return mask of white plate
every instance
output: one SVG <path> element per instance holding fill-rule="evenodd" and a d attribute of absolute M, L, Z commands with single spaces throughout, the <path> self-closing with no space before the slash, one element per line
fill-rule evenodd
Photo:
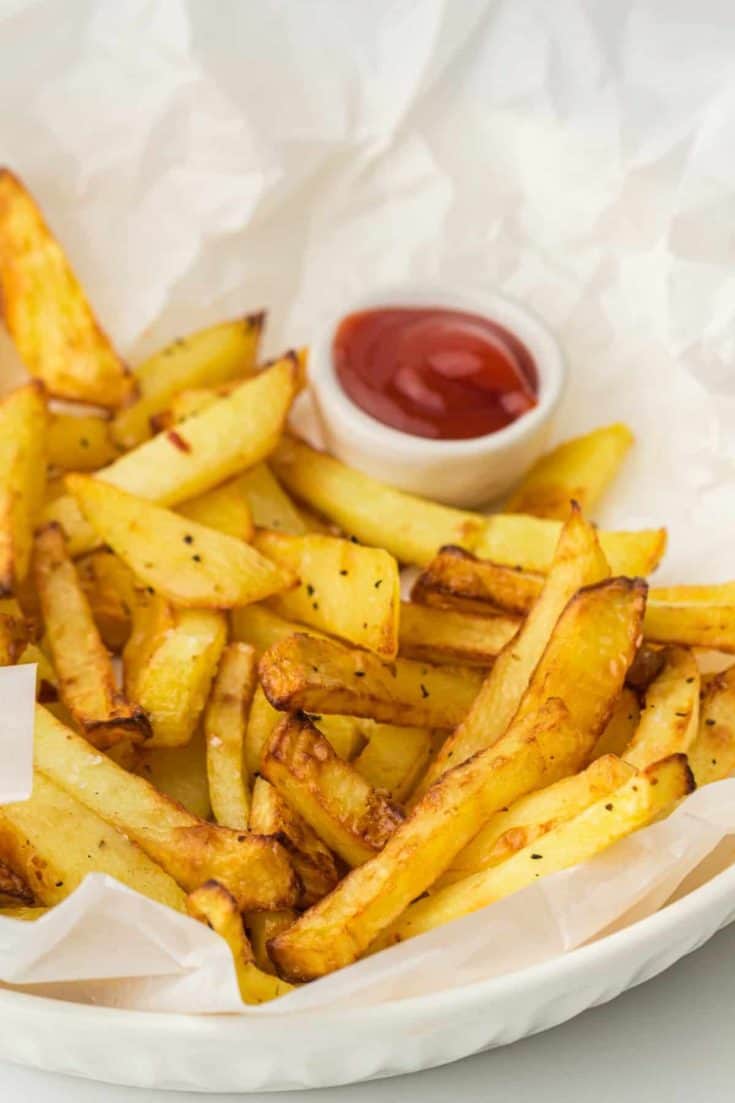
<path fill-rule="evenodd" d="M 637 924 L 556 959 L 508 975 L 445 992 L 364 1008 L 244 1020 L 235 1016 L 190 1016 L 126 1011 L 73 1004 L 4 990 L 0 991 L 0 1058 L 29 1066 L 131 1086 L 211 1092 L 281 1090 L 332 1086 L 424 1070 L 548 1029 L 651 978 L 700 945 L 735 918 L 735 867 L 730 867 L 696 891 Z"/>

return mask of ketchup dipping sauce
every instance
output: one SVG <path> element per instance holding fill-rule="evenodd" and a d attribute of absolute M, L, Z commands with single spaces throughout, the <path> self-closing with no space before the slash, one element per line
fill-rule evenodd
<path fill-rule="evenodd" d="M 478 438 L 502 429 L 536 406 L 538 398 L 538 377 L 535 362 L 525 345 L 507 330 L 484 316 L 438 307 L 383 307 L 352 313 L 341 320 L 333 341 L 334 366 L 343 390 L 360 409 L 387 426 L 415 436 L 445 440 Z"/>

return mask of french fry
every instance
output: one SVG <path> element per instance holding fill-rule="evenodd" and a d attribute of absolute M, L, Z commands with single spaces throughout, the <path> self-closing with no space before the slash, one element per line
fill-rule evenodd
<path fill-rule="evenodd" d="M 28 645 L 29 635 L 28 625 L 24 618 L 0 612 L 0 666 L 16 665 Z"/>
<path fill-rule="evenodd" d="M 505 512 L 533 515 L 539 517 L 565 520 L 569 513 L 570 501 L 575 500 L 585 512 L 589 511 L 612 481 L 635 439 L 626 424 L 616 423 L 568 440 L 540 458 L 525 475 L 520 485 L 505 504 Z"/>
<path fill-rule="evenodd" d="M 372 721 L 350 716 L 333 714 L 329 715 L 307 715 L 328 742 L 337 756 L 347 762 L 351 762 L 361 753 L 367 742 L 367 733 L 373 723 Z"/>
<path fill-rule="evenodd" d="M 250 791 L 245 773 L 244 748 L 248 714 L 256 685 L 256 662 L 254 650 L 245 644 L 235 642 L 225 646 L 205 714 L 204 725 L 206 736 L 206 769 L 213 812 L 217 822 L 229 827 L 242 829 L 247 827 L 250 814 Z M 276 834 L 264 830 L 263 834 Z"/>
<path fill-rule="evenodd" d="M 3 917 L 23 921 L 34 921 L 44 916 L 48 913 L 49 909 L 41 906 L 13 906 L 9 907 L 0 908 L 0 913 Z"/>
<path fill-rule="evenodd" d="M 290 716 L 283 719 L 273 733 L 262 755 L 261 772 L 328 846 L 351 866 L 358 866 L 379 852 L 402 819 L 402 813 L 385 796 L 372 788 L 359 773 L 337 756 L 326 739 L 306 717 Z"/>
<path fill-rule="evenodd" d="M 731 667 L 714 677 L 706 687 L 701 703 L 698 731 L 688 751 L 688 758 L 698 786 L 704 785 L 728 777 L 735 772 L 735 667 Z"/>
<path fill-rule="evenodd" d="M 36 770 L 31 797 L 20 802 L 0 806 L 0 855 L 14 871 L 26 881 L 36 899 L 46 906 L 54 906 L 72 893 L 89 873 L 105 873 L 154 900 L 180 911 L 185 911 L 185 896 L 175 881 L 128 838 L 63 789 Z"/>
<path fill-rule="evenodd" d="M 300 905 L 307 907 L 319 900 L 336 886 L 340 876 L 338 868 L 332 853 L 306 820 L 294 809 L 265 777 L 257 777 L 254 783 L 249 828 L 258 834 L 276 836 L 289 853 L 294 867 L 301 881 L 303 888 Z"/>
<path fill-rule="evenodd" d="M 412 600 L 418 603 L 473 613 L 491 615 L 501 610 L 510 615 L 526 616 L 540 595 L 544 581 L 543 575 L 527 573 L 512 567 L 503 566 L 480 559 L 462 548 L 447 546 L 442 548 L 415 580 L 412 590 Z"/>
<path fill-rule="evenodd" d="M 482 534 L 484 518 L 411 496 L 379 482 L 292 438 L 282 440 L 272 455 L 270 463 L 277 477 L 291 493 L 324 516 L 337 523 L 346 534 L 355 536 L 364 544 L 384 548 L 401 563 L 427 564 L 441 545 L 450 544 L 472 547 Z"/>
<path fill-rule="evenodd" d="M 400 600 L 400 586 L 397 560 L 380 548 L 364 547 L 339 538 L 320 534 L 297 536 L 261 531 L 255 541 L 256 550 L 299 580 L 297 587 L 271 598 L 270 605 L 280 616 L 297 621 L 365 648 L 388 660 L 397 655 Z"/>
<path fill-rule="evenodd" d="M 401 804 L 408 798 L 427 767 L 432 751 L 432 733 L 423 728 L 395 726 L 364 720 L 363 731 L 367 737 L 367 744 L 354 761 L 354 768 L 375 789 L 387 792 L 393 800 Z"/>
<path fill-rule="evenodd" d="M 203 731 L 199 728 L 184 746 L 151 748 L 147 746 L 134 748 L 129 766 L 116 755 L 121 745 L 113 749 L 116 763 L 145 778 L 162 793 L 180 804 L 193 815 L 201 819 L 209 819 L 212 811 L 206 770 L 206 749 Z"/>
<path fill-rule="evenodd" d="M 261 312 L 202 329 L 182 339 L 177 339 L 138 366 L 134 372 L 140 394 L 139 399 L 116 416 L 113 425 L 114 439 L 127 451 L 151 436 L 151 419 L 166 408 L 176 393 L 190 387 L 215 386 L 253 373 L 265 315 Z"/>
<path fill-rule="evenodd" d="M 40 530 L 36 537 L 34 551 L 34 574 L 43 612 L 47 641 L 57 676 L 60 698 L 91 743 L 103 749 L 125 739 L 141 741 L 151 737 L 151 725 L 143 709 L 131 703 L 117 690 L 111 661 L 94 623 L 90 609 L 73 565 L 67 554 L 63 535 L 57 525 L 49 525 Z"/>
<path fill-rule="evenodd" d="M 7 865 L 0 861 L 0 904 L 3 908 L 27 905 L 32 905 L 34 901 L 34 896 L 26 881 Z"/>
<path fill-rule="evenodd" d="M 42 506 L 45 478 L 44 442 L 47 416 L 42 386 L 33 383 L 10 393 L 0 404 L 0 597 L 12 593 L 28 574 L 31 552 L 33 527 Z M 0 171 L 0 197 L 2 193 L 2 175 Z"/>
<path fill-rule="evenodd" d="M 268 943 L 279 934 L 291 926 L 298 914 L 294 909 L 283 909 L 276 911 L 251 912 L 244 918 L 257 967 L 267 973 L 275 974 L 275 969 L 267 949 Z"/>
<path fill-rule="evenodd" d="M 404 601 L 401 606 L 399 634 L 399 653 L 407 658 L 438 663 L 447 663 L 489 667 L 498 655 L 516 634 L 520 625 L 519 619 L 502 615 L 491 617 L 451 610 L 439 609 Z"/>
<path fill-rule="evenodd" d="M 132 450 L 98 473 L 98 478 L 119 489 L 164 506 L 175 506 L 209 490 L 260 461 L 271 452 L 279 440 L 288 411 L 302 380 L 304 368 L 300 354 L 290 353 L 253 378 L 244 382 L 196 416 L 191 417 L 184 428 L 162 432 Z M 99 541 L 95 533 L 69 495 L 63 495 L 45 506 L 45 520 L 58 520 L 64 527 L 72 554 L 76 555 L 93 549 Z"/>
<path fill-rule="evenodd" d="M 149 747 L 178 747 L 188 743 L 202 714 L 226 639 L 227 629 L 224 615 L 213 610 L 176 609 L 156 594 L 136 607 L 134 628 L 123 654 L 124 685 L 127 696 L 145 710 L 153 730 Z"/>
<path fill-rule="evenodd" d="M 68 475 L 67 486 L 102 540 L 128 565 L 140 581 L 181 606 L 193 608 L 227 608 L 262 599 L 292 584 L 293 576 L 286 568 L 275 565 L 245 543 L 134 496 L 90 476 Z"/>
<path fill-rule="evenodd" d="M 251 542 L 255 532 L 252 515 L 246 498 L 239 486 L 239 479 L 235 478 L 178 506 L 176 512 L 182 516 L 242 541 Z"/>
<path fill-rule="evenodd" d="M 252 604 L 233 609 L 230 616 L 232 635 L 234 639 L 253 647 L 259 659 L 270 647 L 296 633 L 300 632 L 322 638 L 322 634 L 312 627 L 306 628 L 282 617 L 265 605 Z"/>
<path fill-rule="evenodd" d="M 261 683 L 268 699 L 274 707 L 282 711 L 304 710 L 311 713 L 336 713 L 364 717 L 402 725 L 448 729 L 459 723 L 467 713 L 480 688 L 482 675 L 470 668 L 438 667 L 398 658 L 389 666 L 370 653 L 352 649 L 334 641 L 296 634 L 271 647 L 262 658 L 259 665 Z"/>
<path fill-rule="evenodd" d="M 477 751 L 490 746 L 503 734 L 519 706 L 534 671 L 568 602 L 580 588 L 608 577 L 608 566 L 600 549 L 595 531 L 575 509 L 562 529 L 552 568 L 538 600 L 520 629 L 497 658 L 467 716 L 454 733 L 447 739 L 429 768 L 419 791 L 423 792 L 450 766 L 459 764 Z"/>
<path fill-rule="evenodd" d="M 60 246 L 46 225 L 36 203 L 20 181 L 5 168 L 0 173 L 0 296 L 7 328 L 28 371 L 43 381 L 50 393 L 60 397 L 111 407 L 120 406 L 133 390 L 132 379 L 96 320 L 87 299 Z"/>
<path fill-rule="evenodd" d="M 210 879 L 219 880 L 236 899 L 241 909 L 274 909 L 291 906 L 296 900 L 299 886 L 285 852 L 276 840 L 249 833 L 242 833 L 201 821 L 156 790 L 144 779 L 127 772 L 59 722 L 41 707 L 37 705 L 34 745 L 35 768 L 138 845 L 154 861 L 164 868 L 184 890 L 190 892 Z"/>
<path fill-rule="evenodd" d="M 625 760 L 642 769 L 675 753 L 686 753 L 696 736 L 698 728 L 700 681 L 699 669 L 692 653 L 682 648 L 671 647 L 665 653 L 665 661 L 662 671 L 648 687 L 639 725 L 629 745 L 624 752 Z"/>
<path fill-rule="evenodd" d="M 70 471 L 94 471 L 111 463 L 119 453 L 111 437 L 109 420 L 103 417 L 92 415 L 80 416 L 68 414 L 52 413 L 49 418 L 46 440 L 47 463 L 53 468 Z"/>
<path fill-rule="evenodd" d="M 239 478 L 239 485 L 246 497 L 256 526 L 261 529 L 295 535 L 302 535 L 307 531 L 307 527 L 301 515 L 275 477 L 266 463 L 260 463 L 245 471 Z"/>
<path fill-rule="evenodd" d="M 501 741 L 445 774 L 390 837 L 379 854 L 349 874 L 332 893 L 306 912 L 295 924 L 270 942 L 270 954 L 281 974 L 292 980 L 311 980 L 355 961 L 394 920 L 441 875 L 489 817 L 526 793 L 551 782 L 578 766 L 583 752 L 582 740 L 570 725 L 563 704 L 552 701 L 535 717 L 527 717 L 511 727 Z"/>
<path fill-rule="evenodd" d="M 632 689 L 626 686 L 621 692 L 613 708 L 611 715 L 598 740 L 591 755 L 592 759 L 610 755 L 622 756 L 627 748 L 640 722 L 640 707 L 637 695 Z"/>
<path fill-rule="evenodd" d="M 469 844 L 457 856 L 452 864 L 437 882 L 432 891 L 499 864 L 533 843 L 560 824 L 579 814 L 592 804 L 616 790 L 637 772 L 634 767 L 611 753 L 597 759 L 583 771 L 561 779 L 549 786 L 522 797 L 506 810 L 495 813 Z"/>
<path fill-rule="evenodd" d="M 681 605 L 730 606 L 735 605 L 735 581 L 711 585 L 679 585 L 651 588 L 650 597 L 656 604 L 667 605 Z"/>
<path fill-rule="evenodd" d="M 563 822 L 502 863 L 450 885 L 411 905 L 381 937 L 373 949 L 378 949 L 412 937 L 487 906 L 531 884 L 537 879 L 590 859 L 616 842 L 669 811 L 676 802 L 694 789 L 694 781 L 684 755 L 675 755 L 634 776 L 613 793 L 608 794 L 570 820 Z"/>
<path fill-rule="evenodd" d="M 115 653 L 121 651 L 128 639 L 132 628 L 133 609 L 137 601 L 135 576 L 126 564 L 109 549 L 100 549 L 77 560 L 75 564 L 78 577 L 91 611 L 95 623 L 106 648 Z"/>
<path fill-rule="evenodd" d="M 730 605 L 670 604 L 660 603 L 655 599 L 649 603 L 644 624 L 644 633 L 647 640 L 657 643 L 706 648 L 735 654 L 735 599 Z"/>

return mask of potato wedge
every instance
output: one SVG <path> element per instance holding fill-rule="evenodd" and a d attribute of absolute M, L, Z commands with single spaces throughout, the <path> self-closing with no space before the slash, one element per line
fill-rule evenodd
<path fill-rule="evenodd" d="M 367 545 L 383 547 L 401 563 L 427 564 L 442 544 L 451 544 L 472 547 L 482 534 L 484 518 L 411 496 L 379 482 L 292 438 L 281 440 L 269 462 L 278 478 L 291 493 L 324 516 L 337 523 L 346 534 L 353 535 Z"/>
<path fill-rule="evenodd" d="M 35 202 L 20 180 L 6 169 L 0 169 L 0 293 L 6 325 L 20 356 L 31 375 L 39 377 L 53 395 L 109 407 L 119 407 L 133 391 L 132 378 L 97 322 L 89 303 L 60 246 L 49 230 Z"/>
<path fill-rule="evenodd" d="M 701 702 L 698 732 L 688 750 L 689 761 L 698 786 L 707 784 L 728 777 L 735 772 L 735 666 L 716 675 L 706 688 Z"/>
<path fill-rule="evenodd" d="M 127 696 L 145 710 L 153 730 L 149 747 L 178 747 L 188 743 L 202 714 L 226 639 L 227 629 L 224 615 L 213 610 L 176 609 L 156 594 L 135 609 L 135 626 L 123 654 L 124 685 Z"/>
<path fill-rule="evenodd" d="M 295 902 L 299 887 L 286 853 L 276 840 L 248 833 L 240 833 L 199 820 L 159 792 L 144 779 L 127 772 L 93 747 L 83 738 L 61 724 L 44 709 L 37 705 L 34 746 L 35 768 L 132 840 L 189 892 L 211 879 L 219 880 L 234 896 L 242 910 L 290 906 Z"/>
<path fill-rule="evenodd" d="M 367 744 L 354 761 L 354 768 L 375 789 L 387 792 L 393 800 L 401 804 L 407 799 L 424 773 L 433 750 L 432 733 L 425 728 L 403 727 L 364 720 L 362 729 L 367 737 Z"/>
<path fill-rule="evenodd" d="M 631 430 L 623 423 L 615 423 L 566 441 L 544 455 L 531 467 L 505 505 L 505 512 L 565 520 L 569 514 L 570 500 L 575 500 L 585 512 L 589 511 L 615 477 L 634 440 Z"/>
<path fill-rule="evenodd" d="M 207 776 L 206 749 L 203 731 L 199 728 L 186 745 L 173 747 L 136 747 L 130 765 L 131 771 L 145 778 L 159 791 L 180 804 L 193 815 L 201 819 L 209 819 L 212 811 Z M 116 764 L 129 768 L 117 755 L 119 745 L 114 750 Z"/>
<path fill-rule="evenodd" d="M 510 615 L 525 616 L 537 601 L 543 587 L 544 576 L 525 572 L 479 559 L 462 548 L 447 546 L 442 548 L 415 580 L 412 590 L 412 602 L 479 614 L 491 615 L 501 610 Z"/>
<path fill-rule="evenodd" d="M 411 905 L 377 941 L 373 949 L 383 948 L 412 937 L 491 904 L 529 885 L 539 878 L 588 860 L 621 839 L 666 813 L 696 786 L 684 755 L 675 755 L 634 776 L 613 793 L 608 794 L 571 819 L 563 822 L 497 866 L 482 871 L 448 886 Z"/>
<path fill-rule="evenodd" d="M 12 392 L 0 404 L 0 597 L 12 593 L 27 576 L 30 562 L 33 528 L 42 507 L 45 479 L 45 455 L 44 442 L 47 417 L 43 391 L 39 384 L 31 384 Z M 2 177 L 0 173 L 0 194 L 2 187 Z"/>
<path fill-rule="evenodd" d="M 277 911 L 251 912 L 244 918 L 256 965 L 265 972 L 275 974 L 276 971 L 267 949 L 268 943 L 280 933 L 293 924 L 298 914 L 294 909 L 282 909 Z"/>
<path fill-rule="evenodd" d="M 517 618 L 500 615 L 493 617 L 483 616 L 452 610 L 440 609 L 405 601 L 401 606 L 399 634 L 399 653 L 407 658 L 432 662 L 490 667 L 497 656 L 517 633 L 520 622 Z"/>
<path fill-rule="evenodd" d="M 595 531 L 575 508 L 562 530 L 550 573 L 539 598 L 520 629 L 497 658 L 466 718 L 439 750 L 417 792 L 423 792 L 450 766 L 459 764 L 481 749 L 491 745 L 503 734 L 519 706 L 534 671 L 568 602 L 579 589 L 607 577 L 608 567 L 600 548 Z"/>
<path fill-rule="evenodd" d="M 580 764 L 584 748 L 561 703 L 553 701 L 536 716 L 523 718 L 495 745 L 445 774 L 390 837 L 379 854 L 349 874 L 337 888 L 270 943 L 270 954 L 281 974 L 292 980 L 310 980 L 355 961 L 398 916 L 438 878 L 491 815 L 533 789 L 556 780 Z"/>
<path fill-rule="evenodd" d="M 328 846 L 352 867 L 362 864 L 381 850 L 402 819 L 402 812 L 382 794 L 373 789 L 356 770 L 339 758 L 315 726 L 305 716 L 288 716 L 283 719 L 273 733 L 261 757 L 261 772 Z"/>
<path fill-rule="evenodd" d="M 29 885 L 36 899 L 45 905 L 54 906 L 72 893 L 89 873 L 105 873 L 154 900 L 180 911 L 185 911 L 185 896 L 172 877 L 128 838 L 36 769 L 31 797 L 21 802 L 0 806 L 0 855 Z M 94 758 L 103 758 L 89 747 Z"/>
<path fill-rule="evenodd" d="M 249 826 L 256 834 L 276 836 L 289 853 L 294 867 L 303 885 L 300 903 L 302 907 L 307 907 L 319 900 L 335 887 L 339 880 L 340 874 L 334 856 L 319 836 L 307 822 L 265 777 L 257 777 L 254 782 Z"/>
<path fill-rule="evenodd" d="M 459 723 L 468 711 L 481 685 L 481 674 L 469 668 L 437 667 L 400 658 L 388 666 L 369 653 L 352 649 L 334 641 L 296 634 L 271 647 L 260 660 L 259 671 L 264 692 L 272 705 L 282 711 L 304 710 L 315 713 L 336 713 L 365 717 L 408 726 L 450 728 Z"/>
<path fill-rule="evenodd" d="M 241 829 L 247 828 L 250 814 L 250 791 L 245 772 L 244 747 L 248 716 L 257 680 L 255 651 L 244 643 L 230 643 L 223 651 L 205 714 L 204 727 L 206 738 L 206 768 L 212 807 L 216 821 L 225 826 Z M 263 834 L 276 834 L 265 830 Z"/>
<path fill-rule="evenodd" d="M 263 459 L 275 446 L 280 436 L 291 404 L 300 386 L 304 368 L 298 354 L 290 353 L 186 422 L 186 428 L 164 432 L 143 443 L 97 474 L 100 479 L 129 493 L 165 506 L 177 505 L 207 491 Z M 73 555 L 92 550 L 99 541 L 95 533 L 69 495 L 63 495 L 45 507 L 45 519 L 59 521 L 65 529 Z"/>
<path fill-rule="evenodd" d="M 87 472 L 94 471 L 111 463 L 119 454 L 111 436 L 109 419 L 93 415 L 81 416 L 68 414 L 52 413 L 49 418 L 46 440 L 46 458 L 50 467 L 62 470 Z"/>
<path fill-rule="evenodd" d="M 665 662 L 661 672 L 648 687 L 639 725 L 630 743 L 623 753 L 626 760 L 641 770 L 675 753 L 686 753 L 697 735 L 699 715 L 700 674 L 697 664 L 692 653 L 682 648 L 671 647 L 665 653 Z"/>
<path fill-rule="evenodd" d="M 613 708 L 610 718 L 598 739 L 591 756 L 593 760 L 603 756 L 611 755 L 622 756 L 626 750 L 640 722 L 640 704 L 636 693 L 626 685 L 621 692 Z"/>
<path fill-rule="evenodd" d="M 397 655 L 400 600 L 400 585 L 397 561 L 381 548 L 364 547 L 336 537 L 319 534 L 295 536 L 271 532 L 260 532 L 254 542 L 259 552 L 299 580 L 297 587 L 271 598 L 270 605 L 283 618 L 295 620 L 374 652 L 387 660 Z"/>
<path fill-rule="evenodd" d="M 115 440 L 127 451 L 151 436 L 151 418 L 166 409 L 175 393 L 190 387 L 214 386 L 254 373 L 258 348 L 266 314 L 260 312 L 197 331 L 182 339 L 175 340 L 134 369 L 140 395 L 139 399 L 117 415 L 112 426 Z"/>
<path fill-rule="evenodd" d="M 141 706 L 128 702 L 123 694 L 117 690 L 111 661 L 94 623 L 90 609 L 73 565 L 67 554 L 63 535 L 58 525 L 48 525 L 37 533 L 34 548 L 34 574 L 43 612 L 47 642 L 58 678 L 59 693 L 64 704 L 92 744 L 103 749 L 125 739 L 141 741 L 150 738 L 152 726 Z"/>
<path fill-rule="evenodd" d="M 435 884 L 433 891 L 483 870 L 498 865 L 543 836 L 558 825 L 569 820 L 597 801 L 616 790 L 636 773 L 636 768 L 611 753 L 597 759 L 583 771 L 561 779 L 549 786 L 522 797 L 507 809 L 495 813 L 469 844 L 457 856 L 452 864 Z"/>
<path fill-rule="evenodd" d="M 34 896 L 26 881 L 6 864 L 0 861 L 0 906 L 4 908 L 25 905 L 32 905 L 34 901 Z"/>
<path fill-rule="evenodd" d="M 291 585 L 295 578 L 288 569 L 274 564 L 245 543 L 134 496 L 90 476 L 68 475 L 66 484 L 100 537 L 131 569 L 140 581 L 181 606 L 193 608 L 227 608 L 259 600 Z"/>
<path fill-rule="evenodd" d="M 267 464 L 260 462 L 246 471 L 239 478 L 239 486 L 243 492 L 249 505 L 255 525 L 261 529 L 295 535 L 302 535 L 308 530 L 302 516 L 271 471 Z"/>
<path fill-rule="evenodd" d="M 90 608 L 95 623 L 106 648 L 115 653 L 121 651 L 128 639 L 132 628 L 133 610 L 137 600 L 135 577 L 129 567 L 109 549 L 100 549 L 77 560 L 75 565 L 79 581 Z"/>
<path fill-rule="evenodd" d="M 252 515 L 246 498 L 239 485 L 239 479 L 235 478 L 179 505 L 176 510 L 179 515 L 242 541 L 251 542 L 255 532 Z"/>

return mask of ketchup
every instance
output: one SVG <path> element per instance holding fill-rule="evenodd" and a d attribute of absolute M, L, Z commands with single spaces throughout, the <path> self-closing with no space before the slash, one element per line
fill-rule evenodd
<path fill-rule="evenodd" d="M 341 322 L 334 337 L 333 352 L 337 375 L 343 389 L 358 407 L 385 425 L 416 436 L 447 440 L 476 438 L 503 428 L 537 405 L 538 379 L 535 363 L 528 349 L 510 332 L 483 316 L 437 307 L 386 307 L 349 314 Z"/>

